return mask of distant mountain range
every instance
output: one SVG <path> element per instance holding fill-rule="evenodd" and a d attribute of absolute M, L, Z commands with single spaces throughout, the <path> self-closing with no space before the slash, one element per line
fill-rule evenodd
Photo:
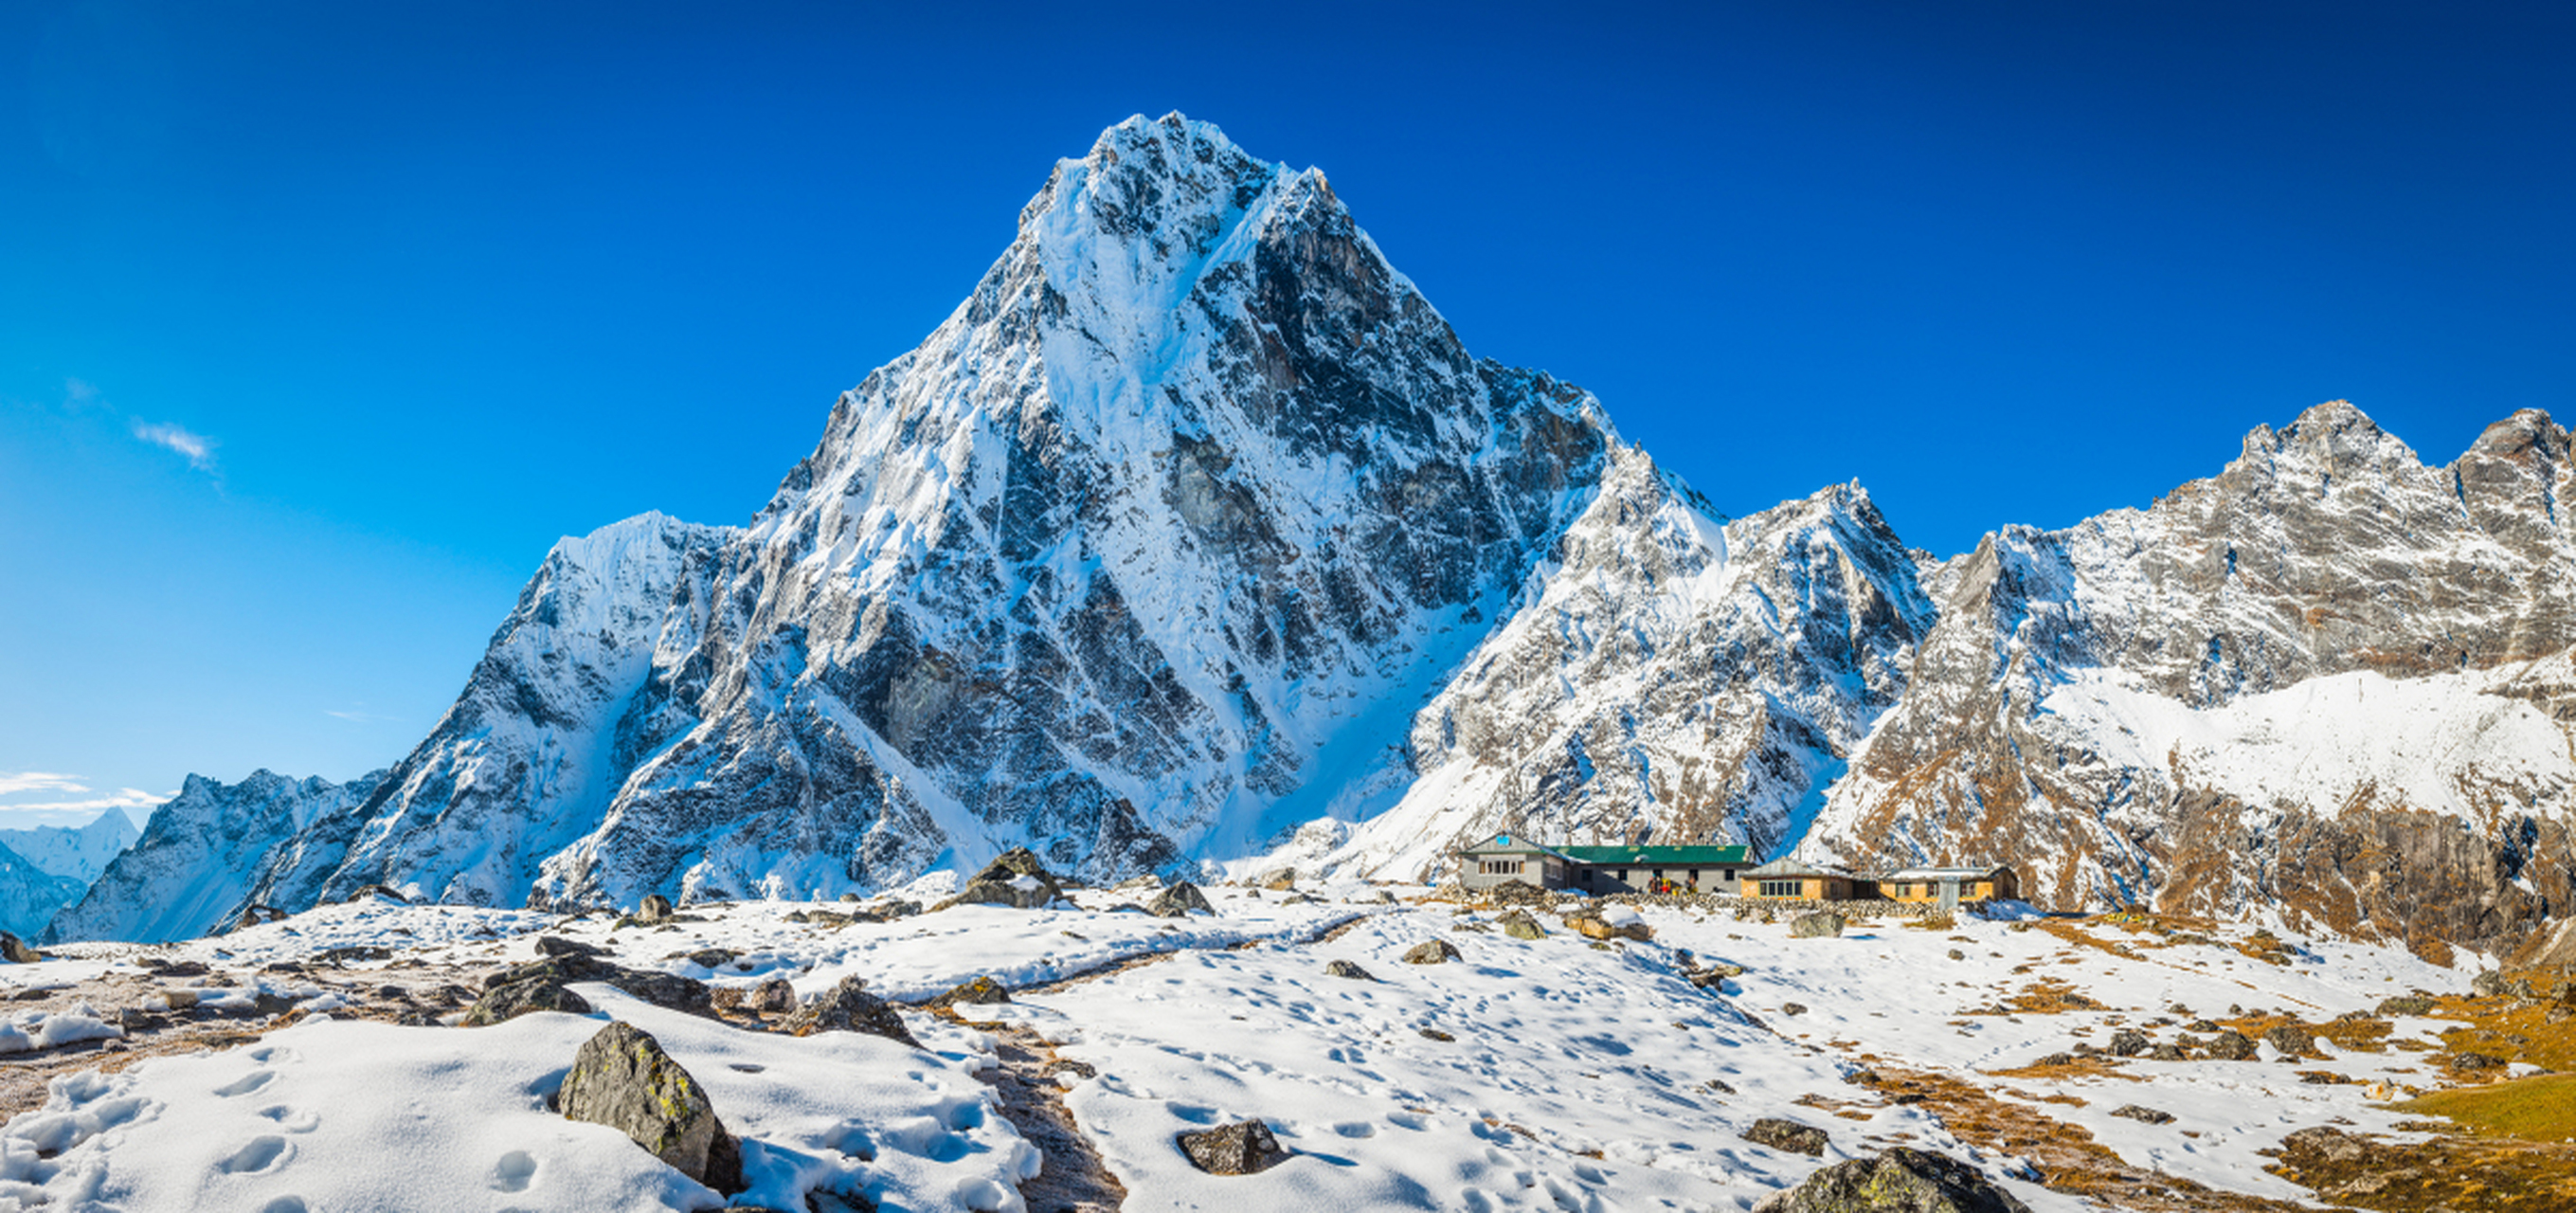
<path fill-rule="evenodd" d="M 1950 560 L 1908 549 L 1856 484 L 1731 521 L 1615 431 L 1598 400 L 1554 378 L 1476 358 L 1354 222 L 1321 173 L 1257 161 L 1208 125 L 1173 117 L 1124 121 L 1054 173 L 1020 214 L 1018 238 L 930 338 L 839 397 L 818 445 L 744 527 L 695 526 L 650 513 L 555 546 L 438 726 L 393 767 L 350 782 L 194 779 L 51 933 L 154 939 L 199 933 L 257 902 L 295 909 L 381 882 L 450 902 L 573 905 L 673 896 L 836 896 L 1027 846 L 1092 879 L 1253 858 L 1398 877 L 1430 875 L 1454 842 L 1503 828 L 1573 842 L 1735 842 L 1849 864 L 2011 860 L 2045 902 L 2284 914 L 2418 945 L 2502 947 L 2566 905 L 2572 702 L 2568 434 L 2536 411 L 2502 420 L 2453 465 L 2435 469 L 2341 401 L 2255 433 L 2221 475 L 2057 532 L 2009 526 Z"/>

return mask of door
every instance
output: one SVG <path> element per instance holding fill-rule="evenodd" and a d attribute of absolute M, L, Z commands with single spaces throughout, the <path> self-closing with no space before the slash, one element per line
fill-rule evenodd
<path fill-rule="evenodd" d="M 1940 880 L 1938 884 L 1941 908 L 1946 912 L 1955 911 L 1958 905 L 1960 885 L 1957 880 Z"/>

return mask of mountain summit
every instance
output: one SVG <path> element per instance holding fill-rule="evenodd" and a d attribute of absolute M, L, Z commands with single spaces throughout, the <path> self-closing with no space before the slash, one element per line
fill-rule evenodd
<path fill-rule="evenodd" d="M 1731 842 L 1865 865 L 2010 860 L 2045 901 L 2299 915 L 2345 932 L 2500 948 L 2563 909 L 2571 891 L 2576 545 L 2556 504 L 2571 492 L 2568 434 L 2540 413 L 2517 413 L 2438 469 L 2342 401 L 2252 434 L 2220 475 L 2058 532 L 2008 526 L 1949 561 L 1908 549 L 1857 484 L 1732 520 L 1616 433 L 1591 395 L 1548 376 L 1476 358 L 1357 225 L 1320 173 L 1256 160 L 1204 122 L 1126 120 L 1052 172 L 974 292 L 926 340 L 834 401 L 818 444 L 744 527 L 701 527 L 649 513 L 554 547 L 431 735 L 390 769 L 352 781 L 193 781 L 51 933 L 159 938 L 200 933 L 259 903 L 294 910 L 380 883 L 450 903 L 576 906 L 668 896 L 810 898 L 889 887 L 1023 845 L 1090 880 L 1249 858 L 1406 879 L 1434 874 L 1455 842 L 1501 830 L 1580 843 Z"/>

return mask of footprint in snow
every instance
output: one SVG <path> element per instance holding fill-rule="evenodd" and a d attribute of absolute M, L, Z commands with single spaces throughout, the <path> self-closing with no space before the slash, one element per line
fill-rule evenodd
<path fill-rule="evenodd" d="M 218 1170 L 236 1174 L 264 1171 L 280 1165 L 290 1152 L 289 1144 L 282 1137 L 263 1135 L 253 1140 L 217 1163 Z"/>
<path fill-rule="evenodd" d="M 509 1192 L 523 1191 L 529 1186 L 537 1166 L 536 1160 L 526 1151 L 511 1151 L 502 1156 L 495 1168 L 490 1186 L 494 1191 Z"/>
<path fill-rule="evenodd" d="M 276 1078 L 276 1072 L 269 1070 L 257 1070 L 214 1089 L 214 1094 L 221 1097 L 235 1097 L 257 1091 L 265 1087 Z"/>
<path fill-rule="evenodd" d="M 264 1108 L 259 1114 L 289 1132 L 296 1133 L 308 1133 L 319 1127 L 320 1119 L 317 1114 L 282 1105 Z"/>
<path fill-rule="evenodd" d="M 259 1213 L 308 1213 L 307 1203 L 299 1196 L 285 1195 L 274 1198 L 259 1208 Z"/>

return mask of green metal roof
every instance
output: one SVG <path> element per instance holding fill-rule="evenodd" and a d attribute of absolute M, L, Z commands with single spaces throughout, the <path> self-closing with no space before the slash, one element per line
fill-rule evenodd
<path fill-rule="evenodd" d="M 1727 846 L 1561 846 L 1554 849 L 1567 857 L 1587 864 L 1674 865 L 1738 864 L 1746 861 L 1748 847 L 1741 845 Z"/>

